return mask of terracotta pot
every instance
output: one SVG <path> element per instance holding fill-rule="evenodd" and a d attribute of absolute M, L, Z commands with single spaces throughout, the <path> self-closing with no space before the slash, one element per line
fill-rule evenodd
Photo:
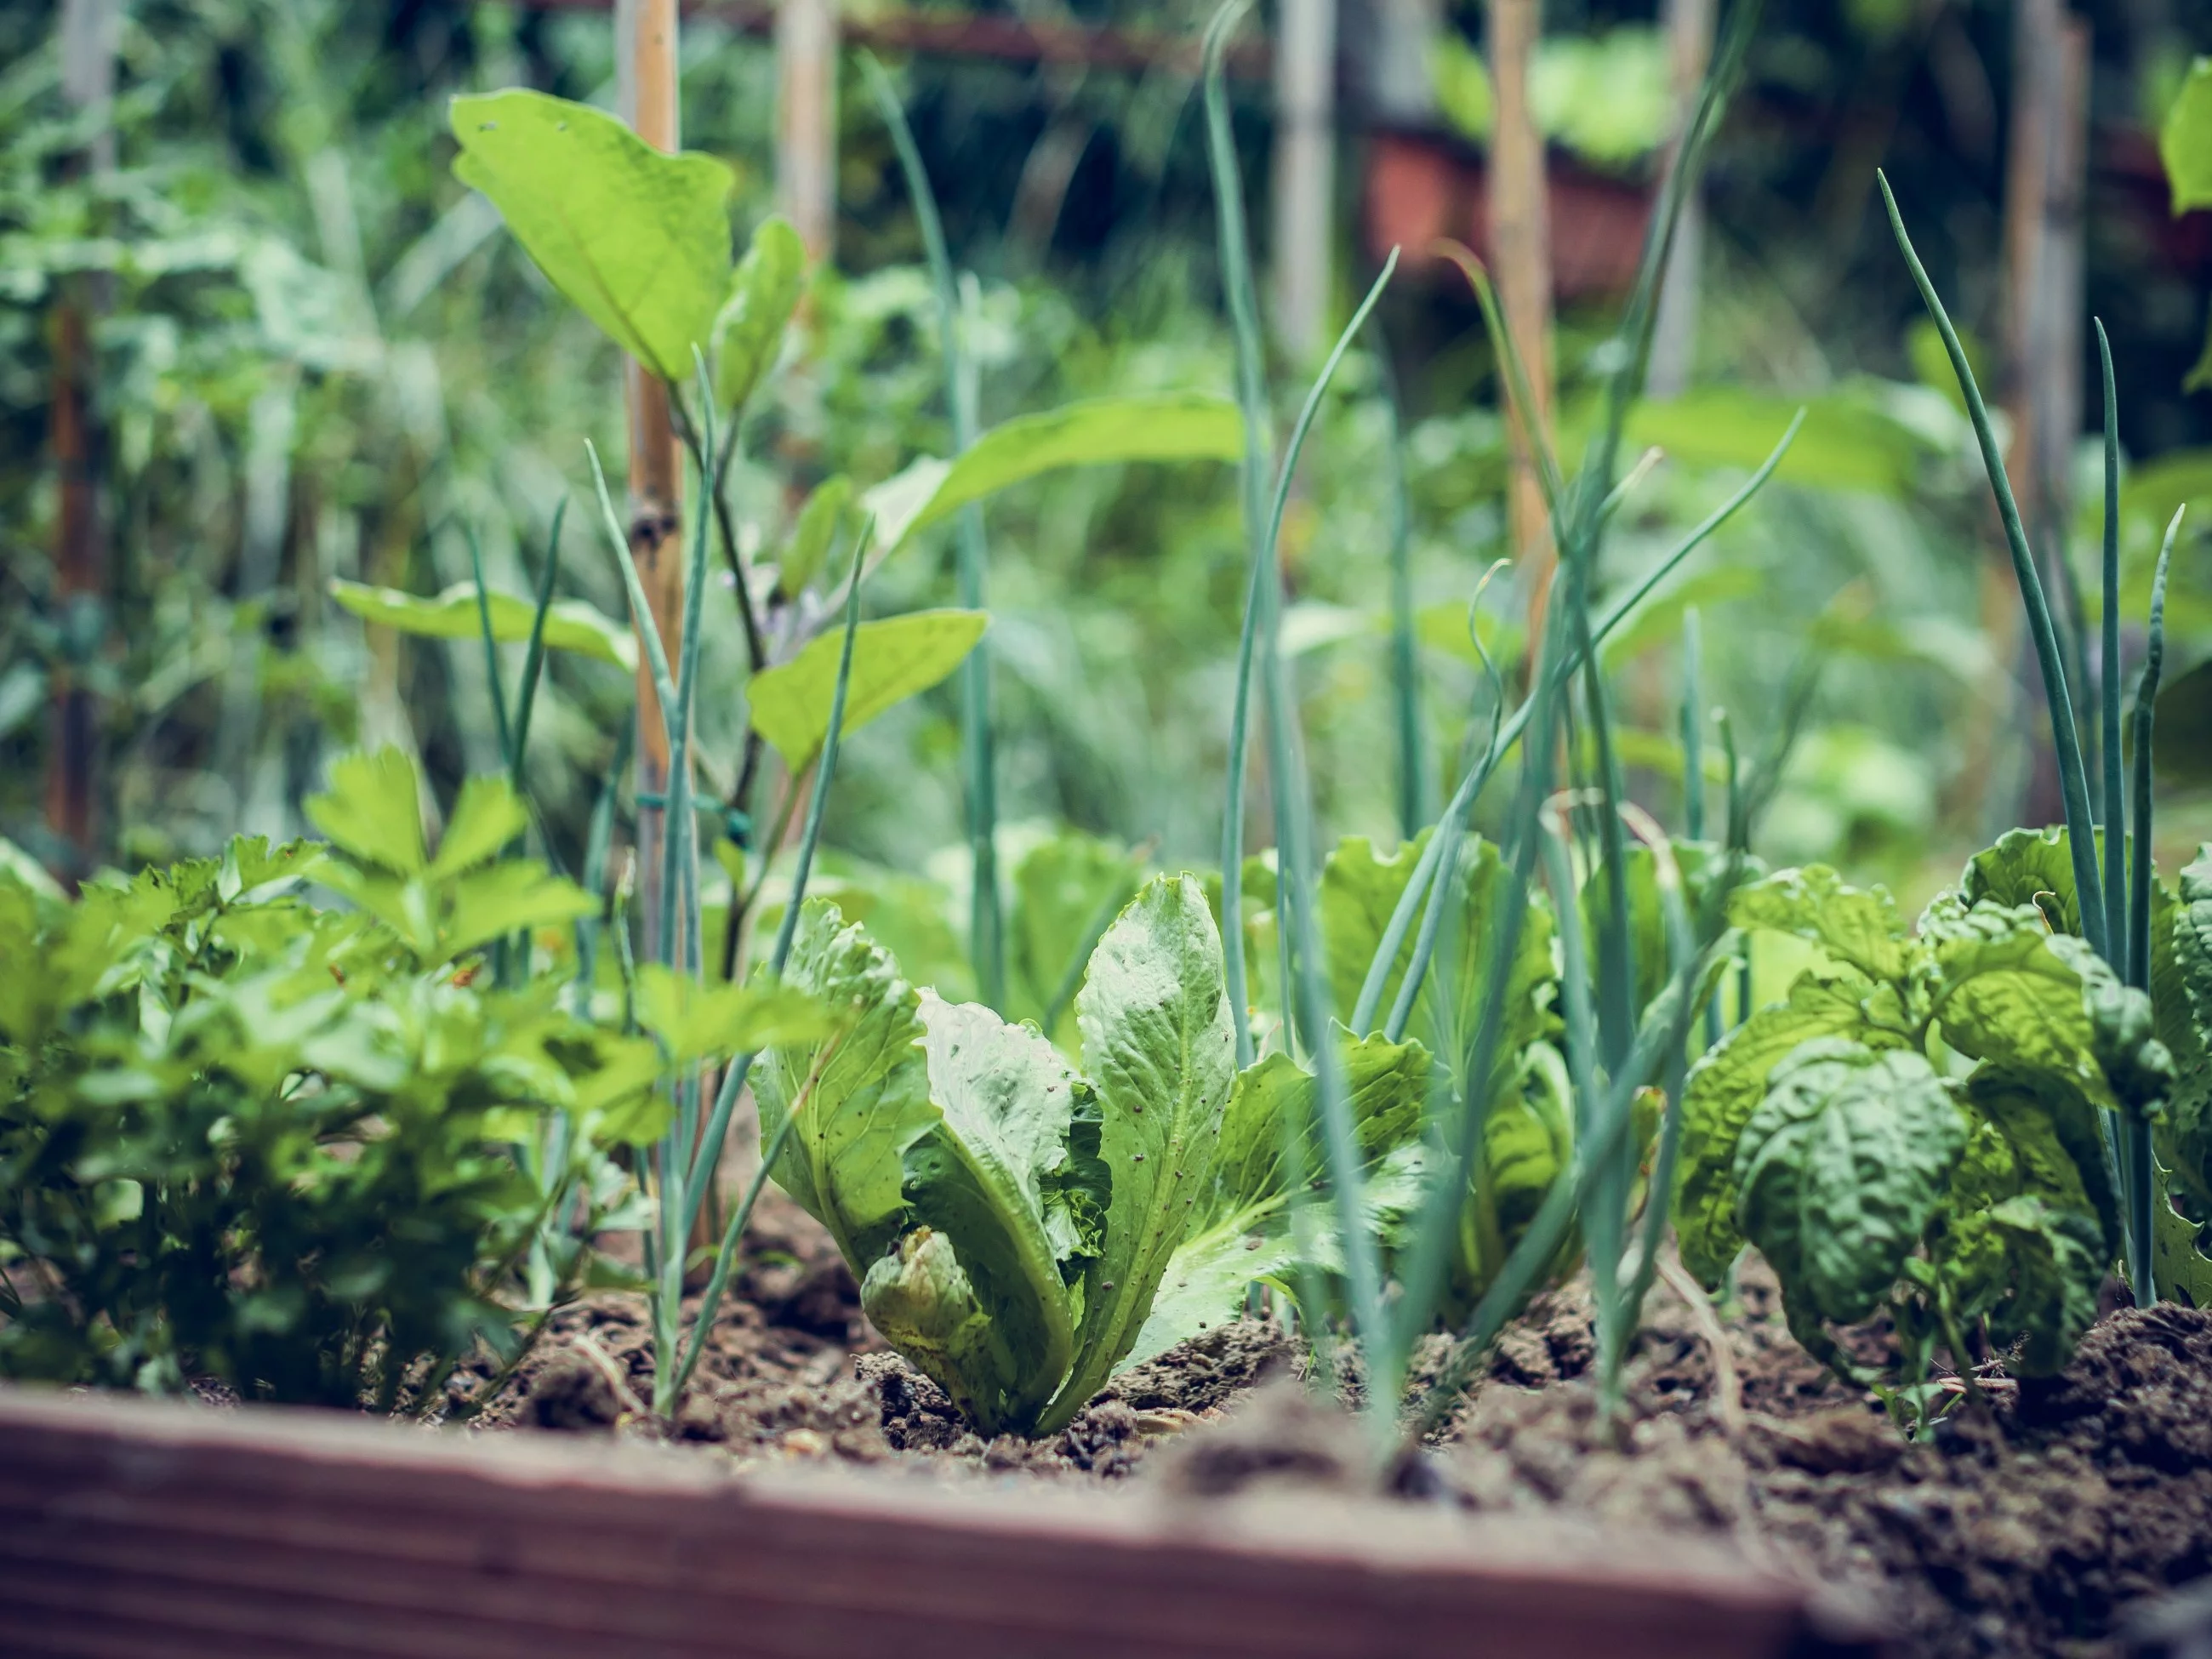
<path fill-rule="evenodd" d="M 852 1474 L 813 1467 L 735 1475 L 710 1454 L 513 1435 L 466 1436 L 383 1425 L 341 1415 L 0 1391 L 0 1648 L 9 1655 L 318 1659 L 344 1656 L 659 1659 L 660 1656 L 885 1656 L 885 1659 L 1129 1659 L 1479 1655 L 1486 1659 L 1767 1659 L 1875 1652 L 1865 1638 L 1821 1625 L 1800 1588 L 1671 1547 L 1626 1554 L 1599 1536 L 1320 1493 L 1204 1502 L 1146 1492 Z"/>

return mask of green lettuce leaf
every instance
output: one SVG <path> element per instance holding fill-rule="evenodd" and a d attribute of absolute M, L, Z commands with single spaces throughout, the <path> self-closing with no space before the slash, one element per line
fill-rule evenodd
<path fill-rule="evenodd" d="M 1064 1377 L 1073 1358 L 1073 1328 L 1066 1285 L 1100 1250 L 1100 1225 L 1111 1181 L 1096 1155 L 1098 1115 L 1091 1089 L 1033 1028 L 1010 1025 L 982 1005 L 951 1005 L 924 990 L 920 1001 L 931 1099 L 942 1118 L 908 1144 L 903 1158 L 903 1194 L 922 1228 L 946 1240 L 990 1328 L 991 1370 L 937 1381 L 967 1395 L 972 1419 L 987 1432 L 1027 1426 Z M 903 1247 L 895 1283 L 904 1310 L 912 1312 L 913 1274 L 927 1270 L 933 1285 L 951 1283 L 937 1267 L 913 1267 Z"/>
<path fill-rule="evenodd" d="M 1336 1261 L 1334 1206 L 1328 1200 L 1327 1163 L 1318 1121 L 1316 1078 L 1283 1054 L 1275 1052 L 1237 1075 L 1224 1116 L 1214 1165 L 1193 1206 L 1188 1234 L 1170 1258 L 1151 1311 L 1122 1364 L 1136 1364 L 1207 1328 L 1237 1317 L 1249 1285 L 1259 1280 L 1295 1291 L 1291 1273 L 1299 1255 L 1291 1212 L 1295 1194 L 1285 1167 L 1286 1136 L 1296 1133 L 1303 1149 L 1307 1216 L 1322 1266 Z M 1356 1039 L 1338 1027 L 1352 1113 L 1366 1172 L 1415 1140 L 1420 1130 L 1431 1068 L 1430 1056 L 1414 1042 L 1391 1044 L 1378 1036 Z"/>
<path fill-rule="evenodd" d="M 1076 1367 L 1039 1425 L 1048 1431 L 1071 1419 L 1135 1344 L 1169 1260 L 1181 1243 L 1212 1166 L 1234 1072 L 1233 1027 L 1223 988 L 1221 939 L 1197 880 L 1174 875 L 1148 882 L 1104 935 L 1094 952 L 1076 1003 L 1085 1071 L 1094 1085 L 1101 1116 L 1100 1153 L 1113 1181 L 1100 1255 L 1085 1267 Z"/>
<path fill-rule="evenodd" d="M 764 1146 L 780 1133 L 787 1117 L 797 1121 L 771 1172 L 782 1189 L 828 1229 L 857 1276 L 865 1279 L 875 1261 L 893 1248 L 907 1223 L 904 1157 L 915 1140 L 943 1121 L 931 1097 L 919 994 L 902 978 L 891 957 L 827 901 L 808 900 L 803 908 L 783 981 L 820 998 L 840 1023 L 836 1033 L 816 1042 L 777 1046 L 764 1052 L 750 1073 Z"/>

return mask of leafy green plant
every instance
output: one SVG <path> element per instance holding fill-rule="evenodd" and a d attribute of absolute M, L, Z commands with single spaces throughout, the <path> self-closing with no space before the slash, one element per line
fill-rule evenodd
<path fill-rule="evenodd" d="M 1745 1243 L 1758 1246 L 1780 1277 L 1792 1332 L 1835 1369 L 1873 1382 L 1905 1416 L 1923 1407 L 1933 1350 L 1940 1343 L 1963 1370 L 1978 1327 L 2027 1375 L 2055 1371 L 2095 1316 L 2097 1287 L 2122 1238 L 2120 1201 L 2099 1125 L 2106 1112 L 2148 1127 L 2160 1116 L 2175 1075 L 2147 992 L 2122 983 L 2082 938 L 2064 830 L 2014 831 L 1977 858 L 1910 931 L 1885 890 L 1853 889 L 1821 866 L 1783 872 L 1739 891 L 1731 907 L 1738 926 L 1791 934 L 1819 947 L 1826 965 L 1806 970 L 1784 1002 L 1759 1010 L 1696 1066 L 1687 1085 L 1676 1216 L 1685 1266 L 1716 1286 Z M 1876 1372 L 1847 1357 L 1828 1330 L 1891 1313 L 1902 1346 L 1898 1370 Z M 2171 938 L 2171 905 L 2157 936 Z"/>
<path fill-rule="evenodd" d="M 392 750 L 341 761 L 312 810 L 334 833 L 331 848 L 238 838 L 223 856 L 93 884 L 68 903 L 0 879 L 0 949 L 13 966 L 0 996 L 0 1364 L 8 1374 L 169 1390 L 210 1376 L 250 1397 L 392 1407 L 410 1388 L 422 1407 L 441 1400 L 443 1377 L 478 1344 L 510 1362 L 552 1306 L 608 1278 L 587 1242 L 598 1231 L 634 1224 L 611 1155 L 660 1133 L 653 1044 L 592 1026 L 562 1006 L 554 978 L 509 991 L 483 971 L 486 943 L 512 933 L 558 942 L 586 900 L 531 860 L 494 861 L 521 815 L 503 779 L 473 781 L 434 854 L 424 848 L 414 770 Z M 518 1148 L 542 1146 L 555 1119 L 565 1125 L 560 1169 L 533 1173 Z M 545 1297 L 528 1306 L 521 1265 L 550 1236 Z M 353 899 L 348 908 L 317 908 L 301 890 L 310 881 Z"/>
<path fill-rule="evenodd" d="M 1214 1170 L 1234 1069 L 1230 1012 L 1220 986 L 1220 939 L 1197 883 L 1179 876 L 1150 881 L 1098 942 L 1075 1000 L 1083 1069 L 1073 1068 L 1032 1026 L 1010 1025 L 982 1005 L 951 1005 L 906 982 L 889 955 L 821 900 L 805 908 L 785 978 L 842 1012 L 844 1029 L 819 1042 L 769 1049 L 754 1079 L 775 1178 L 830 1231 L 861 1284 L 863 1305 L 877 1329 L 939 1383 L 983 1431 L 1048 1432 L 1069 1420 L 1137 1344 L 1158 1289 Z"/>

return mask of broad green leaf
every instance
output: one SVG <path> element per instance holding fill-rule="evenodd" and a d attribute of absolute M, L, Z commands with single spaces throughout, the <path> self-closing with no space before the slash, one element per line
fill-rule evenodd
<path fill-rule="evenodd" d="M 943 608 L 860 623 L 855 641 L 843 726 L 848 735 L 899 702 L 944 681 L 971 651 L 989 624 L 988 614 L 981 611 Z M 794 776 L 810 767 L 826 738 L 842 646 L 841 635 L 829 634 L 815 639 L 790 661 L 755 673 L 746 686 L 751 726 L 777 750 Z"/>
<path fill-rule="evenodd" d="M 502 848 L 522 836 L 530 825 L 529 813 L 506 777 L 483 775 L 465 780 L 427 873 L 432 880 L 454 876 L 495 857 Z"/>
<path fill-rule="evenodd" d="M 328 590 L 338 605 L 366 620 L 422 637 L 477 640 L 483 630 L 474 582 L 457 583 L 431 599 L 333 578 Z M 575 652 L 635 672 L 638 648 L 634 632 L 581 600 L 556 600 L 549 608 L 544 635 L 546 647 Z M 529 639 L 535 614 L 534 601 L 495 589 L 487 591 L 493 637 L 501 643 L 523 643 Z"/>
<path fill-rule="evenodd" d="M 1073 1325 L 1066 1285 L 1097 1252 L 1109 1177 L 1097 1157 L 1097 1112 L 1089 1086 L 1032 1028 L 1009 1025 L 987 1006 L 948 1004 L 925 990 L 921 999 L 931 1096 L 943 1119 L 910 1143 L 904 1158 L 904 1194 L 922 1228 L 948 1241 L 988 1327 L 988 1365 L 937 1381 L 969 1402 L 971 1418 L 984 1432 L 1027 1428 L 1064 1378 L 1073 1356 Z M 908 1296 L 914 1269 L 902 1265 L 894 1283 Z M 972 1366 L 986 1356 L 971 1350 L 965 1358 Z"/>
<path fill-rule="evenodd" d="M 778 558 L 777 591 L 787 602 L 797 599 L 824 566 L 836 538 L 850 509 L 853 492 L 850 478 L 841 473 L 824 480 L 811 492 Z"/>
<path fill-rule="evenodd" d="M 1928 1060 L 1911 1049 L 1876 1049 L 1841 1038 L 1825 1038 L 1801 1047 L 1772 1071 L 1764 1098 L 1744 1128 L 1734 1168 L 1741 1231 L 1772 1266 L 1796 1315 L 1849 1325 L 1870 1317 L 1887 1297 L 1941 1206 L 1966 1140 L 1966 1118 Z"/>
<path fill-rule="evenodd" d="M 1094 945 L 1136 891 L 1142 878 L 1139 865 L 1127 849 L 1079 831 L 1064 830 L 1036 844 L 1016 862 L 1012 875 L 1013 902 L 1009 921 L 1009 1014 L 1041 1022 L 1054 1010 L 1054 997 L 1070 998 Z"/>
<path fill-rule="evenodd" d="M 2102 1131 L 2094 1103 L 2072 1080 L 2058 1074 L 1984 1063 L 1967 1079 L 1964 1096 L 1978 1118 L 1953 1189 L 1953 1205 L 1962 1216 L 2022 1195 L 2087 1217 L 2102 1247 L 2102 1259 L 2110 1260 L 2119 1249 L 2121 1224 L 2118 1199 L 2108 1179 Z"/>
<path fill-rule="evenodd" d="M 1944 1265 L 1962 1320 L 1985 1319 L 1992 1344 L 2008 1353 L 2008 1369 L 2026 1377 L 2053 1376 L 2069 1362 L 2081 1337 L 2097 1318 L 2099 1286 L 2111 1257 L 2094 1218 L 2024 1194 L 1967 1216 L 1955 1227 Z"/>
<path fill-rule="evenodd" d="M 1234 1070 L 1233 1028 L 1223 988 L 1221 939 L 1197 880 L 1186 875 L 1158 878 L 1146 884 L 1094 951 L 1076 1006 L 1085 1072 L 1095 1086 L 1102 1119 L 1101 1154 L 1113 1180 L 1101 1255 L 1085 1267 L 1075 1370 L 1045 1416 L 1042 1427 L 1057 1428 L 1083 1407 L 1136 1340 L 1170 1258 L 1180 1244 L 1212 1169 Z"/>
<path fill-rule="evenodd" d="M 2160 1296 L 2182 1301 L 2197 1309 L 2212 1308 L 2212 1257 L 2205 1249 L 2207 1228 L 2179 1212 L 2163 1193 L 2154 1208 L 2154 1261 L 2156 1286 Z"/>
<path fill-rule="evenodd" d="M 2007 832 L 1993 846 L 1972 857 L 1962 874 L 1957 895 L 1969 909 L 1991 903 L 2002 907 L 2037 906 L 2053 930 L 2068 934 L 2081 933 L 2081 913 L 2067 830 L 2061 825 L 2038 830 L 2018 829 Z M 2098 857 L 2101 869 L 2101 836 Z"/>
<path fill-rule="evenodd" d="M 1939 900 L 1923 918 L 1923 935 L 1933 940 L 1938 983 L 1934 1012 L 1946 1042 L 1971 1058 L 1999 1061 L 2070 1078 L 2102 1106 L 2117 1103 L 2095 1054 L 2095 1034 L 2084 993 L 2084 972 L 2110 974 L 2083 946 L 2070 952 L 2060 947 L 2079 942 L 2048 931 L 2041 911 L 2033 905 L 2009 906 L 1991 902 L 1962 912 L 1949 900 Z"/>
<path fill-rule="evenodd" d="M 872 542 L 878 557 L 886 556 L 903 544 L 923 513 L 927 510 L 951 470 L 951 464 L 938 458 L 925 456 L 917 459 L 901 471 L 866 492 L 862 507 L 872 519 Z"/>
<path fill-rule="evenodd" d="M 787 326 L 805 288 L 806 255 L 798 233 L 786 220 L 773 216 L 761 222 L 743 259 L 738 264 L 727 299 L 714 319 L 707 361 L 712 367 L 715 397 L 726 412 L 741 410 L 776 360 Z"/>
<path fill-rule="evenodd" d="M 896 963 L 856 925 L 847 926 L 836 906 L 815 898 L 805 903 L 783 982 L 821 998 L 840 1024 L 836 1033 L 817 1042 L 776 1046 L 763 1052 L 750 1074 L 765 1146 L 794 1115 L 798 1120 L 772 1172 L 781 1188 L 826 1226 L 858 1276 L 866 1277 L 874 1261 L 890 1249 L 905 1227 L 904 1158 L 913 1142 L 942 1121 L 931 1100 L 919 996 L 900 975 Z"/>
<path fill-rule="evenodd" d="M 2116 1103 L 2124 1110 L 2138 1117 L 2160 1118 L 2175 1085 L 2175 1067 L 2171 1055 L 2155 1034 L 2156 1022 L 2148 993 L 2124 984 L 2083 940 L 2058 937 L 2051 947 L 2073 964 L 2080 977 L 2084 1010 L 2090 1026 L 2090 1048 Z"/>
<path fill-rule="evenodd" d="M 1763 462 L 1802 405 L 1807 418 L 1776 474 L 1782 482 L 1837 489 L 1902 495 L 1912 488 L 1932 448 L 1925 436 L 1880 408 L 1871 398 L 1846 391 L 1803 401 L 1724 385 L 1708 385 L 1662 402 L 1640 402 L 1630 410 L 1624 438 L 1636 450 L 1656 445 L 1678 466 L 1754 470 Z M 1561 454 L 1573 452 L 1585 440 L 1601 412 L 1594 396 L 1570 406 L 1558 440 Z"/>
<path fill-rule="evenodd" d="M 1341 1255 L 1333 1241 L 1335 1222 L 1318 1121 L 1316 1078 L 1278 1051 L 1237 1074 L 1224 1112 L 1214 1166 L 1192 1207 L 1189 1232 L 1170 1260 L 1148 1317 L 1122 1365 L 1140 1362 L 1200 1332 L 1239 1316 L 1248 1285 L 1258 1280 L 1292 1290 L 1297 1249 L 1292 1212 L 1294 1194 L 1285 1169 L 1286 1134 L 1297 1133 L 1304 1149 L 1307 1218 L 1326 1266 Z M 1367 1170 L 1415 1141 L 1421 1126 L 1431 1067 L 1429 1055 L 1415 1043 L 1391 1044 L 1379 1036 L 1354 1040 L 1339 1026 L 1352 1115 Z"/>
<path fill-rule="evenodd" d="M 423 870 L 426 861 L 416 774 L 414 765 L 398 748 L 388 746 L 373 753 L 356 751 L 342 757 L 331 764 L 328 792 L 309 798 L 304 805 L 307 817 L 335 845 L 365 864 L 409 876 Z"/>
<path fill-rule="evenodd" d="M 2172 212 L 2176 215 L 2212 205 L 2212 58 L 2198 57 L 2192 62 L 2179 94 L 2166 115 L 2160 131 L 2160 149 L 2171 188 Z"/>
<path fill-rule="evenodd" d="M 660 1038 L 672 1063 L 681 1064 L 781 1045 L 807 1044 L 829 1036 L 835 1026 L 820 998 L 798 988 L 764 981 L 741 985 L 704 983 L 656 963 L 640 965 L 635 983 L 638 1023 Z"/>
<path fill-rule="evenodd" d="M 456 176 L 491 199 L 535 263 L 558 290 L 641 364 L 666 380 L 686 381 L 693 374 L 693 349 L 705 350 L 730 284 L 731 256 L 726 203 L 735 179 L 725 162 L 700 154 L 664 155 L 617 118 L 594 108 L 526 89 L 454 98 L 449 119 L 462 151 L 453 165 Z"/>
<path fill-rule="evenodd" d="M 1730 902 L 1729 917 L 1736 927 L 1789 933 L 1820 945 L 1833 960 L 1877 981 L 1898 981 L 1905 977 L 1911 949 L 1903 920 L 1888 892 L 1881 887 L 1863 890 L 1849 886 L 1827 866 L 1814 866 L 1782 871 L 1737 890 Z"/>
<path fill-rule="evenodd" d="M 1452 877 L 1456 903 L 1447 907 L 1427 977 L 1405 1033 L 1457 1068 L 1480 1018 L 1495 921 L 1511 874 L 1494 848 L 1478 836 L 1462 838 Z M 1409 880 L 1428 831 L 1384 860 L 1364 836 L 1346 837 L 1324 861 L 1318 902 L 1337 1017 L 1348 1020 L 1392 910 Z M 1532 896 L 1507 983 L 1506 1012 L 1487 1095 L 1494 1101 L 1511 1093 L 1523 1050 L 1552 1029 L 1555 979 L 1551 913 L 1540 896 Z M 1417 945 L 1418 925 L 1408 934 L 1387 978 L 1376 1019 L 1387 1018 Z"/>
<path fill-rule="evenodd" d="M 889 553 L 906 538 L 998 491 L 1048 471 L 1072 466 L 1207 459 L 1234 461 L 1243 454 L 1243 422 L 1236 404 L 1224 398 L 1197 393 L 1164 393 L 1091 399 L 1050 410 L 1016 417 L 987 432 L 952 463 L 919 463 L 891 483 L 907 481 L 906 489 L 894 498 L 884 485 L 869 498 L 878 514 L 878 544 Z M 921 489 L 924 465 L 944 468 L 926 491 Z"/>
<path fill-rule="evenodd" d="M 2208 1054 L 2206 1033 L 2212 1030 L 2212 844 L 2207 844 L 2179 874 L 2179 901 L 2170 901 L 2161 887 L 2154 901 L 2152 988 L 2160 1034 L 2173 1060 L 2177 1076 L 2165 1123 L 2159 1128 L 2160 1156 L 2179 1183 L 2201 1204 L 2212 1206 L 2212 1054 Z"/>
<path fill-rule="evenodd" d="M 1689 1074 L 1683 1101 L 1675 1220 L 1683 1264 L 1709 1289 L 1717 1288 L 1746 1241 L 1739 1226 L 1736 1159 L 1744 1130 L 1766 1095 L 1770 1075 L 1800 1044 L 1843 1036 L 1869 1042 L 1890 1042 L 1869 1024 L 1863 1001 L 1875 988 L 1856 979 L 1826 980 L 1808 973 L 1793 984 L 1787 1001 L 1759 1010 L 1699 1060 Z"/>

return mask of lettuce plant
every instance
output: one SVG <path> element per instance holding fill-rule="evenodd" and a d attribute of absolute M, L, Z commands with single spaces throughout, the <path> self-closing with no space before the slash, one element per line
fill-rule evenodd
<path fill-rule="evenodd" d="M 1783 872 L 1738 891 L 1731 907 L 1738 926 L 1792 934 L 1819 947 L 1827 963 L 1802 974 L 1785 1001 L 1759 1011 L 1695 1066 L 1686 1094 L 1676 1219 L 1685 1266 L 1714 1286 L 1746 1243 L 1759 1248 L 1780 1278 L 1791 1330 L 1808 1348 L 1838 1370 L 1862 1376 L 1827 1331 L 1890 1312 L 1902 1343 L 1901 1374 L 1868 1376 L 1904 1410 L 1914 1401 L 1938 1342 L 1963 1366 L 1977 1326 L 2027 1375 L 2057 1370 L 2095 1316 L 2098 1285 L 2121 1244 L 2120 1200 L 2100 1129 L 2103 1112 L 2146 1127 L 2162 1118 L 2175 1075 L 2148 992 L 2124 984 L 2081 937 L 2064 830 L 2014 831 L 1970 862 L 1958 886 L 1936 898 L 1911 931 L 1886 891 L 1852 888 L 1821 866 Z M 2171 953 L 2172 905 L 2154 927 L 2154 957 Z"/>
<path fill-rule="evenodd" d="M 1183 1240 L 1213 1168 L 1235 1067 L 1218 934 L 1197 882 L 1176 876 L 1150 881 L 1100 939 L 1075 1000 L 1083 1065 L 1072 1066 L 1033 1026 L 1009 1024 L 982 1005 L 952 1005 L 908 983 L 888 953 L 823 900 L 805 907 L 785 976 L 838 1012 L 842 1030 L 823 1040 L 769 1048 L 753 1076 L 777 1182 L 828 1228 L 861 1283 L 864 1309 L 882 1334 L 941 1385 L 982 1431 L 1047 1432 L 1067 1422 L 1135 1345 L 1169 1261 Z"/>

